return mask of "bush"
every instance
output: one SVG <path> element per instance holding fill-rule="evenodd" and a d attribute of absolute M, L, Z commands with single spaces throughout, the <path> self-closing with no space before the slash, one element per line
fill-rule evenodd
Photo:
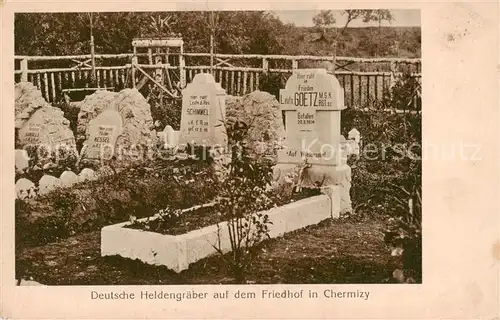
<path fill-rule="evenodd" d="M 175 130 L 180 130 L 181 117 L 182 107 L 182 100 L 172 98 L 163 93 L 150 91 L 145 94 L 151 107 L 151 114 L 153 119 L 155 123 L 159 121 L 159 127 L 161 131 L 165 126 L 170 125 Z"/>
<path fill-rule="evenodd" d="M 345 109 L 342 115 L 342 131 L 345 135 L 351 128 L 355 128 L 362 133 L 361 157 L 353 166 L 351 195 L 354 211 L 360 214 L 370 215 L 375 218 L 384 220 L 389 224 L 385 234 L 386 243 L 391 247 L 394 255 L 401 255 L 403 264 L 404 277 L 397 277 L 406 281 L 421 282 L 421 176 L 422 172 L 421 151 L 421 113 L 396 113 L 395 110 L 408 109 L 408 100 L 417 99 L 417 105 L 420 106 L 419 86 L 412 77 L 405 75 L 398 79 L 391 93 L 387 93 L 381 103 L 372 103 L 367 110 Z M 413 98 L 408 98 L 413 93 Z M 375 157 L 372 153 L 376 150 Z M 396 274 L 401 273 L 398 269 Z"/>
<path fill-rule="evenodd" d="M 213 176 L 213 170 L 208 164 L 198 161 L 191 160 L 183 161 L 173 161 L 157 160 L 150 163 L 138 165 L 128 168 L 114 175 L 101 177 L 97 180 L 79 183 L 67 188 L 60 188 L 36 199 L 27 201 L 16 199 L 16 243 L 26 246 L 39 245 L 80 233 L 98 230 L 106 225 L 127 221 L 132 214 L 138 218 L 150 216 L 166 206 L 177 208 L 189 207 L 214 198 L 216 194 L 213 187 L 205 182 Z M 183 181 L 195 179 L 195 183 L 187 184 Z M 172 178 L 175 172 L 175 176 L 180 176 L 182 180 Z"/>

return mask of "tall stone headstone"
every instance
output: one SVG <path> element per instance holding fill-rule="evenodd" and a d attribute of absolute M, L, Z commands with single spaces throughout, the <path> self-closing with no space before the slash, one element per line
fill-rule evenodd
<path fill-rule="evenodd" d="M 120 114 L 117 110 L 108 109 L 99 114 L 97 117 L 90 121 L 87 128 L 87 140 L 85 140 L 82 150 L 82 158 L 86 159 L 101 160 L 110 160 L 115 154 L 116 145 L 118 137 L 123 133 L 123 122 Z"/>
<path fill-rule="evenodd" d="M 210 146 L 218 146 L 225 147 L 227 144 L 227 138 L 223 121 L 225 114 L 225 102 L 226 94 L 224 89 L 216 82 L 212 75 L 204 73 L 199 73 L 194 78 L 192 82 L 183 90 L 181 123 L 179 144 L 192 144 Z"/>
<path fill-rule="evenodd" d="M 351 174 L 350 167 L 346 165 L 346 157 L 340 145 L 341 141 L 341 110 L 345 109 L 344 100 L 344 92 L 335 76 L 327 73 L 325 69 L 297 69 L 289 78 L 284 89 L 280 89 L 280 102 L 281 108 L 285 113 L 286 148 L 278 151 L 278 164 L 275 169 L 275 177 L 278 179 L 297 166 L 306 163 L 311 165 L 304 171 L 301 183 L 302 187 L 335 186 L 340 186 L 340 211 L 351 211 L 351 206 L 349 192 L 350 188 Z"/>

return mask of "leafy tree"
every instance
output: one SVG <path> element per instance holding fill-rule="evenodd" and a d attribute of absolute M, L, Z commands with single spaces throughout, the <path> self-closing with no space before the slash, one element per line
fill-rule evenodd
<path fill-rule="evenodd" d="M 353 21 L 361 18 L 363 22 L 366 23 L 373 21 L 377 21 L 380 28 L 382 21 L 386 20 L 387 21 L 391 22 L 394 18 L 389 10 L 384 9 L 379 9 L 377 10 L 344 10 L 342 14 L 347 16 L 346 22 L 342 30 L 342 34 L 346 30 L 347 26 Z"/>
<path fill-rule="evenodd" d="M 323 35 L 325 35 L 327 30 L 333 26 L 335 24 L 336 20 L 335 18 L 332 10 L 321 10 L 320 12 L 313 17 L 313 22 L 316 27 L 321 30 L 322 30 Z"/>

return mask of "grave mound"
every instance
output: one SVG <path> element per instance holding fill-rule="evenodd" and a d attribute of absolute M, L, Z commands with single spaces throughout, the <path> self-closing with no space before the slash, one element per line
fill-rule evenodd
<path fill-rule="evenodd" d="M 226 101 L 227 115 L 228 118 L 232 117 L 247 124 L 249 128 L 246 138 L 252 147 L 253 151 L 257 154 L 274 154 L 274 150 L 273 146 L 283 140 L 285 136 L 282 113 L 280 109 L 280 105 L 274 96 L 266 92 L 257 90 L 241 97 L 228 97 Z"/>

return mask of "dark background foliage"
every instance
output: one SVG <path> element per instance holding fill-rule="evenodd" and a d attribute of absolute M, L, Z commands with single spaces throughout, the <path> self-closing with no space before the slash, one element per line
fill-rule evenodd
<path fill-rule="evenodd" d="M 324 55 L 331 54 L 331 43 L 317 40 L 321 34 L 316 27 L 299 27 L 292 24 L 285 24 L 270 12 L 260 11 L 225 11 L 216 13 L 215 40 L 215 52 L 229 53 L 290 54 L 305 54 Z M 210 42 L 210 12 L 115 12 L 113 13 L 94 13 L 92 17 L 96 53 L 124 53 L 132 51 L 131 41 L 135 37 L 165 35 L 171 32 L 176 34 L 181 33 L 184 40 L 186 52 L 209 52 Z M 68 55 L 89 54 L 90 26 L 90 16 L 86 13 L 18 13 L 15 17 L 15 54 L 20 55 Z M 406 57 L 420 57 L 420 28 L 410 27 L 377 27 L 355 28 L 348 27 L 337 34 L 337 55 L 342 56 L 371 57 L 383 56 Z M 151 21 L 170 15 L 167 27 L 159 27 Z"/>

